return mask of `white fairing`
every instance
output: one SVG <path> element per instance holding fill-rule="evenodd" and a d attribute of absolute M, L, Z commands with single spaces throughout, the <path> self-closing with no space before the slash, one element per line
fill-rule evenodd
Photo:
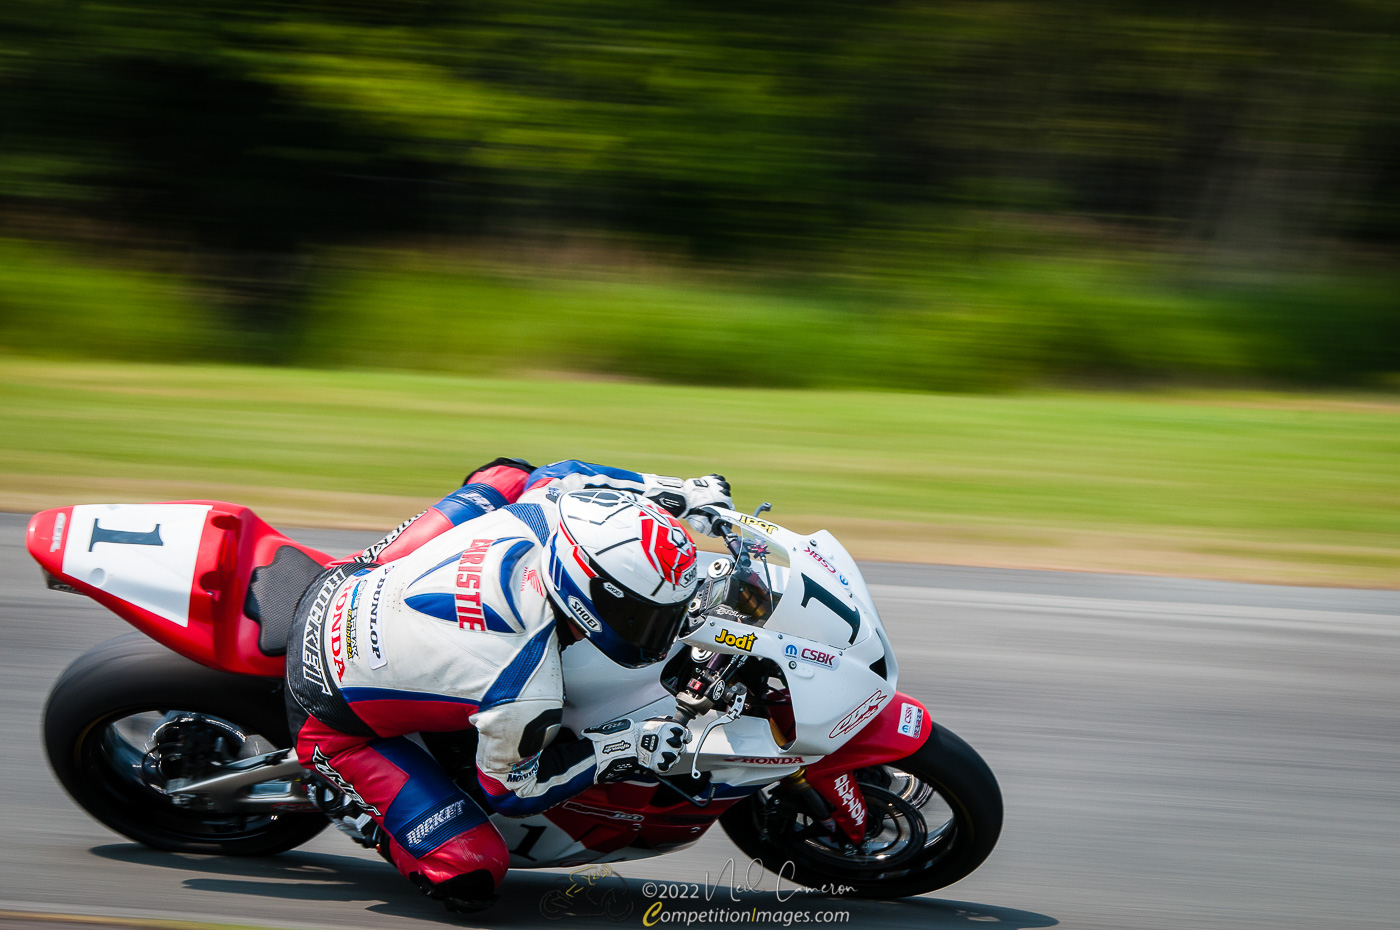
<path fill-rule="evenodd" d="M 774 588 L 783 595 L 763 627 L 706 620 L 682 640 L 682 646 L 770 658 L 781 668 L 791 691 L 796 737 L 790 745 L 778 746 L 766 718 L 747 716 L 714 728 L 701 744 L 702 731 L 719 716 L 713 712 L 691 721 L 692 741 L 677 769 L 709 771 L 714 784 L 734 789 L 769 784 L 837 750 L 889 704 L 897 689 L 897 666 L 871 595 L 853 559 L 828 531 L 800 536 L 779 526 L 732 511 L 721 511 L 727 518 L 756 531 L 787 551 L 790 568 L 774 568 Z M 563 723 L 574 730 L 624 716 L 672 716 L 676 700 L 658 684 L 660 665 L 624 670 L 583 641 L 563 651 L 566 688 Z M 529 843 L 529 858 L 512 854 L 512 868 L 566 866 L 647 857 L 653 853 L 629 847 L 602 856 L 575 841 L 543 815 L 522 819 L 492 817 L 512 851 Z M 884 659 L 885 676 L 870 668 Z M 714 557 L 701 556 L 701 573 Z M 617 818 L 634 816 L 616 811 Z"/>
<path fill-rule="evenodd" d="M 768 657 L 782 668 L 791 692 L 797 737 L 789 747 L 773 747 L 767 755 L 800 756 L 804 765 L 838 749 L 891 701 L 897 687 L 897 665 L 872 599 L 852 557 L 826 530 L 807 536 L 793 533 L 780 526 L 731 511 L 724 514 L 736 523 L 761 533 L 774 545 L 786 549 L 791 565 L 773 587 L 783 589 L 782 598 L 762 628 L 709 621 L 683 640 L 709 650 Z M 721 778 L 708 741 L 701 751 L 701 769 L 712 768 Z M 730 632 L 754 637 L 745 649 L 728 641 Z M 884 659 L 884 676 L 871 668 Z"/>
<path fill-rule="evenodd" d="M 63 545 L 63 573 L 98 588 L 180 626 L 187 626 L 199 545 L 210 506 L 197 504 L 75 505 L 68 520 Z"/>

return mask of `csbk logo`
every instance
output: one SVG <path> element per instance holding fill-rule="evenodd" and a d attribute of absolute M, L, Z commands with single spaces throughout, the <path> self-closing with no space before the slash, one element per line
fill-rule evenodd
<path fill-rule="evenodd" d="M 806 554 L 823 567 L 831 574 L 835 576 L 842 585 L 849 587 L 849 583 L 845 576 L 840 573 L 821 553 L 817 551 L 813 545 L 809 545 L 803 550 Z"/>
<path fill-rule="evenodd" d="M 724 628 L 713 638 L 716 643 L 739 649 L 750 653 L 756 640 L 756 634 L 752 633 L 745 635 L 737 636 Z"/>
<path fill-rule="evenodd" d="M 903 703 L 900 719 L 897 729 L 901 735 L 917 739 L 922 733 L 924 717 L 924 710 L 917 705 L 909 703 Z"/>
<path fill-rule="evenodd" d="M 832 653 L 806 646 L 800 647 L 795 644 L 788 644 L 785 649 L 785 654 L 790 658 L 794 658 L 829 669 L 835 669 L 839 664 L 839 657 Z"/>

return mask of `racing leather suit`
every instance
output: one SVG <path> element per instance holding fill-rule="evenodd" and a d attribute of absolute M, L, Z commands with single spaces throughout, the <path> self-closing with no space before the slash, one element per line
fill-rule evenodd
<path fill-rule="evenodd" d="M 499 459 L 468 476 L 466 484 L 352 559 L 333 567 L 303 594 L 288 643 L 288 700 L 299 760 L 336 785 L 375 819 L 385 836 L 380 850 L 405 874 L 426 888 L 483 870 L 491 875 L 490 888 L 479 875 L 478 894 L 500 884 L 510 853 L 483 808 L 460 790 L 433 757 L 405 734 L 478 729 L 477 780 L 495 812 L 524 817 L 553 806 L 595 783 L 594 743 L 587 739 L 551 741 L 562 717 L 563 677 L 556 617 L 540 576 L 547 571 L 545 543 L 558 524 L 557 497 L 568 491 L 601 486 L 648 496 L 675 507 L 680 481 L 568 460 L 534 470 L 518 460 Z"/>

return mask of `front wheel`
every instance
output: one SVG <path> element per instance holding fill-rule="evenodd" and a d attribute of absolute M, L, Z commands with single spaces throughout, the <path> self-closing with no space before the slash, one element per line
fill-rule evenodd
<path fill-rule="evenodd" d="M 719 820 L 728 837 L 743 851 L 786 879 L 814 888 L 844 888 L 859 898 L 895 898 L 924 894 L 958 881 L 976 869 L 990 854 L 1001 831 L 1003 812 L 1001 793 L 992 771 L 971 746 L 947 729 L 933 723 L 933 732 L 917 752 L 897 762 L 856 771 L 867 806 L 867 834 L 859 847 L 834 839 L 821 828 L 780 784 L 729 809 Z"/>
<path fill-rule="evenodd" d="M 62 786 L 85 811 L 111 829 L 145 845 L 168 851 L 248 856 L 273 854 L 305 843 L 329 824 L 319 812 L 281 812 L 276 797 L 249 800 L 237 809 L 221 810 L 193 806 L 176 787 L 214 775 L 253 757 L 290 745 L 279 681 L 214 671 L 177 655 L 140 634 L 127 634 L 94 647 L 71 664 L 52 689 L 44 714 L 45 745 L 50 763 Z M 272 782 L 255 788 L 285 794 L 289 784 Z"/>

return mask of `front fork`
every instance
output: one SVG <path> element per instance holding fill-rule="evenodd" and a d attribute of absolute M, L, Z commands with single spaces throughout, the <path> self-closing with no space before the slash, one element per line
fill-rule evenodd
<path fill-rule="evenodd" d="M 849 771 L 835 775 L 813 775 L 804 767 L 784 778 L 782 782 L 825 830 L 835 838 L 838 828 L 843 837 L 853 843 L 860 843 L 865 837 L 866 807 L 863 794 L 857 781 Z"/>

